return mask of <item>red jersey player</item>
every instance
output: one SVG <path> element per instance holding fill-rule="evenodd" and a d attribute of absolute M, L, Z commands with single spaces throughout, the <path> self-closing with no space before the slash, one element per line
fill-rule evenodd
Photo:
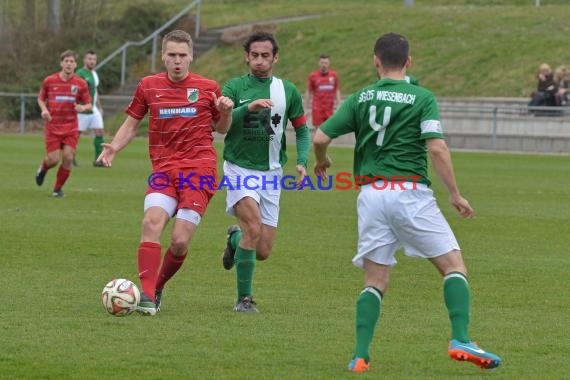
<path fill-rule="evenodd" d="M 45 144 L 47 153 L 36 173 L 36 183 L 39 187 L 43 184 L 47 171 L 58 164 L 63 156 L 62 162 L 58 170 L 55 184 L 53 190 L 53 197 L 63 197 L 62 188 L 70 175 L 74 153 L 77 147 L 79 134 L 77 113 L 91 110 L 91 100 L 87 83 L 80 77 L 74 74 L 76 66 L 76 55 L 72 50 L 67 50 L 60 55 L 60 61 L 61 71 L 45 78 L 39 93 L 38 102 L 41 109 L 41 116 L 45 123 Z"/>
<path fill-rule="evenodd" d="M 310 74 L 307 83 L 307 88 L 305 96 L 306 105 L 305 109 L 309 109 L 308 105 L 311 104 L 312 114 L 312 125 L 317 128 L 334 113 L 334 105 L 340 105 L 340 87 L 339 76 L 334 70 L 330 70 L 330 57 L 326 54 L 321 54 L 319 61 L 319 69 Z M 310 101 L 312 94 L 312 103 Z"/>
<path fill-rule="evenodd" d="M 192 39 L 189 34 L 181 30 L 175 30 L 164 36 L 162 44 L 162 56 L 167 72 L 145 77 L 140 81 L 133 98 L 126 110 L 127 117 L 110 144 L 103 144 L 104 150 L 97 160 L 110 167 L 116 154 L 126 146 L 136 135 L 140 121 L 149 112 L 149 127 L 148 131 L 149 151 L 153 172 L 149 178 L 145 199 L 141 242 L 138 249 L 138 267 L 142 290 L 141 299 L 136 311 L 144 315 L 155 315 L 160 308 L 163 286 L 181 267 L 187 255 L 187 247 L 216 188 L 217 156 L 213 143 L 212 130 L 225 134 L 231 125 L 233 104 L 229 98 L 222 96 L 218 83 L 189 71 L 189 66 L 193 59 Z M 170 245 L 162 259 L 160 240 L 162 233 L 168 222 L 176 214 Z"/>

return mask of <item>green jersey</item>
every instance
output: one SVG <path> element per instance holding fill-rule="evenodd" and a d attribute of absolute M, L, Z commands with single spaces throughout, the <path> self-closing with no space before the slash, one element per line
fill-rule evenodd
<path fill-rule="evenodd" d="M 232 99 L 234 103 L 232 124 L 225 138 L 225 143 L 223 155 L 224 159 L 245 168 L 265 171 L 282 167 L 287 162 L 285 128 L 289 119 L 295 129 L 305 125 L 305 119 L 303 105 L 301 96 L 295 85 L 288 81 L 276 77 L 258 78 L 249 74 L 229 80 L 222 89 L 222 94 Z M 249 103 L 257 99 L 270 99 L 275 103 L 273 107 L 257 112 L 250 112 L 247 107 Z"/>
<path fill-rule="evenodd" d="M 99 85 L 99 78 L 95 70 L 88 70 L 83 67 L 77 70 L 76 74 L 83 78 L 87 82 L 92 101 L 92 106 L 95 107 L 97 103 L 98 93 L 97 89 Z M 84 113 L 92 113 L 92 111 L 88 111 Z"/>
<path fill-rule="evenodd" d="M 383 79 L 351 95 L 341 106 L 334 115 L 319 127 L 327 136 L 334 138 L 354 131 L 356 139 L 354 151 L 354 176 L 385 176 L 388 180 L 402 175 L 407 181 L 427 184 L 431 183 L 427 176 L 427 149 L 425 140 L 432 138 L 443 138 L 437 101 L 434 94 L 424 88 L 409 84 L 404 80 Z"/>
<path fill-rule="evenodd" d="M 414 85 L 419 86 L 419 82 L 417 78 L 413 75 L 411 74 L 407 74 L 404 79 L 409 83 Z"/>

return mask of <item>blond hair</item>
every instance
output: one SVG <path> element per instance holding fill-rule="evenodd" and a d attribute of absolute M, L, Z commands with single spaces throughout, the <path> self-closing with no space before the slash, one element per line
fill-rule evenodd
<path fill-rule="evenodd" d="M 171 41 L 175 42 L 186 43 L 192 52 L 193 46 L 193 42 L 190 34 L 182 30 L 175 30 L 170 32 L 163 37 L 162 44 L 162 52 L 164 53 L 167 42 Z"/>

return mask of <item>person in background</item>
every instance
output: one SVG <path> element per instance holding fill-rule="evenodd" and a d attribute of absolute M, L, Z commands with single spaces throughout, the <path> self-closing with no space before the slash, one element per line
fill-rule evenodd
<path fill-rule="evenodd" d="M 89 94 L 89 90 L 86 82 L 74 73 L 77 64 L 76 53 L 71 50 L 67 50 L 60 55 L 60 71 L 46 77 L 43 82 L 38 97 L 38 104 L 41 110 L 41 116 L 45 123 L 45 145 L 47 153 L 35 175 L 36 184 L 42 187 L 48 170 L 54 167 L 61 161 L 53 189 L 52 196 L 60 198 L 65 196 L 62 189 L 70 176 L 74 154 L 77 148 L 79 135 L 78 126 L 78 112 L 85 112 L 92 109 L 92 100 Z"/>
<path fill-rule="evenodd" d="M 569 88 L 570 86 L 570 71 L 566 66 L 562 65 L 556 68 L 554 72 L 553 78 L 556 89 L 556 104 L 560 106 L 564 106 L 568 105 L 570 98 Z"/>
<path fill-rule="evenodd" d="M 556 106 L 556 86 L 551 68 L 547 63 L 542 63 L 539 67 L 536 75 L 537 83 L 536 91 L 533 92 L 531 96 L 531 100 L 528 105 L 529 107 L 546 106 Z M 538 114 L 543 112 L 535 112 Z"/>
<path fill-rule="evenodd" d="M 97 62 L 97 56 L 95 52 L 91 50 L 85 53 L 83 61 L 84 66 L 77 70 L 76 74 L 83 78 L 87 82 L 92 100 L 92 110 L 84 112 L 78 114 L 79 122 L 79 132 L 80 134 L 88 130 L 93 129 L 95 134 L 94 139 L 94 157 L 93 166 L 100 167 L 104 166 L 97 160 L 102 151 L 102 146 L 104 138 L 103 110 L 98 91 L 98 87 L 100 82 L 99 77 L 95 69 Z M 74 166 L 78 165 L 74 157 Z"/>
<path fill-rule="evenodd" d="M 312 125 L 317 128 L 334 113 L 335 107 L 339 106 L 341 102 L 340 87 L 340 81 L 339 76 L 336 71 L 330 69 L 330 55 L 322 53 L 319 58 L 319 69 L 312 72 L 309 76 L 307 82 L 307 87 L 305 95 L 305 109 L 309 109 L 309 104 L 311 104 L 312 116 Z"/>

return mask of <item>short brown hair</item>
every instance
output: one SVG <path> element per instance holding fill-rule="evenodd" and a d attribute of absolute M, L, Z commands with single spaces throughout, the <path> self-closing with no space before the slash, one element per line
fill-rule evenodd
<path fill-rule="evenodd" d="M 67 50 L 62 53 L 61 52 L 60 58 L 60 62 L 61 62 L 67 57 L 73 57 L 75 61 L 77 61 L 77 57 L 76 53 L 72 50 Z"/>
<path fill-rule="evenodd" d="M 168 33 L 163 37 L 162 46 L 162 50 L 164 53 L 165 49 L 166 43 L 170 41 L 185 43 L 187 43 L 189 48 L 191 52 L 193 48 L 193 43 L 190 34 L 182 30 L 175 30 Z"/>

